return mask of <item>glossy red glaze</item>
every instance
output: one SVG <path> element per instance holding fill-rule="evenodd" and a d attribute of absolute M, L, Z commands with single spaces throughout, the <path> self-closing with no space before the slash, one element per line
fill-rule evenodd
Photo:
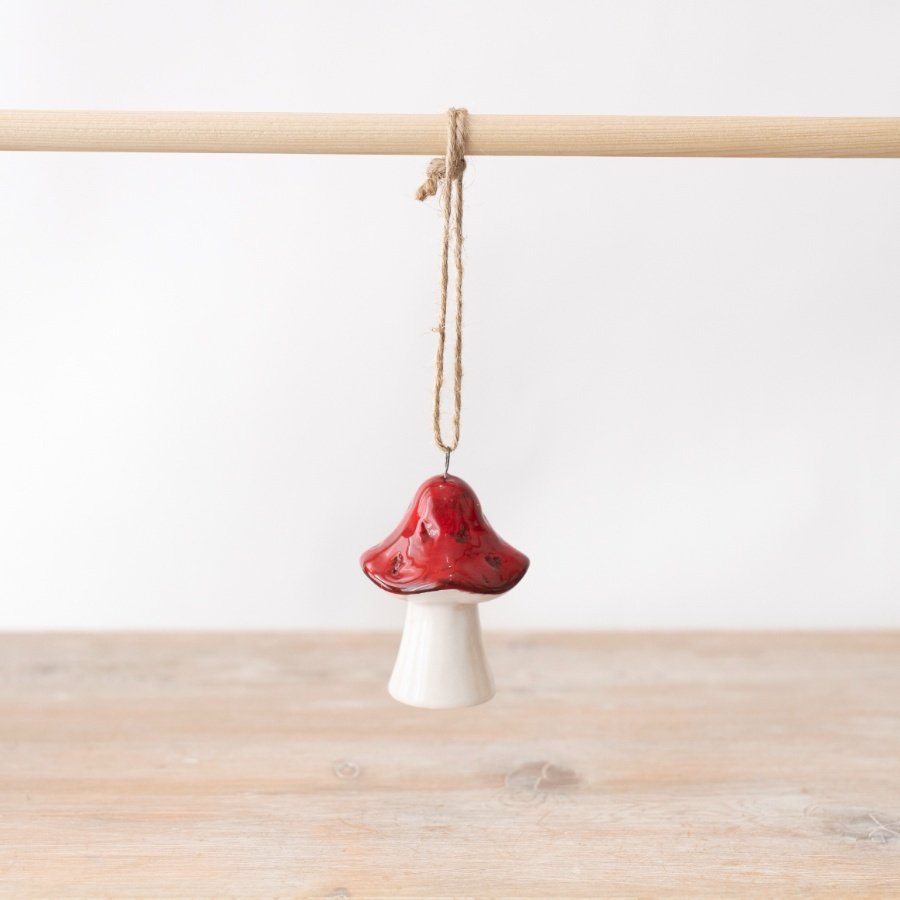
<path fill-rule="evenodd" d="M 471 487 L 459 477 L 439 475 L 429 479 L 420 486 L 403 521 L 387 539 L 362 555 L 361 564 L 366 575 L 385 590 L 402 594 L 412 594 L 451 589 L 481 594 L 497 594 L 507 591 L 517 584 L 528 569 L 529 559 L 501 539 L 484 518 L 479 501 Z"/>

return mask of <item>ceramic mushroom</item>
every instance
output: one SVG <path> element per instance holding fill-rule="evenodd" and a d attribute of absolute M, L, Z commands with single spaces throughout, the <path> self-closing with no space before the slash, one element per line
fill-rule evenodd
<path fill-rule="evenodd" d="M 527 571 L 529 559 L 501 539 L 486 521 L 475 493 L 467 483 L 456 476 L 438 475 L 420 486 L 403 521 L 385 540 L 362 555 L 361 564 L 366 575 L 382 589 L 408 597 L 408 605 L 401 644 L 389 686 L 389 693 L 400 702 L 424 708 L 447 708 L 471 706 L 488 701 L 494 694 L 493 680 L 482 644 L 478 604 L 513 588 Z"/>

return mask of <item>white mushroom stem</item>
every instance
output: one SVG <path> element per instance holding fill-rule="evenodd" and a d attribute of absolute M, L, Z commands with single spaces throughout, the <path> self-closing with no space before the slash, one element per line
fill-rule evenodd
<path fill-rule="evenodd" d="M 475 706 L 488 700 L 494 695 L 494 682 L 483 648 L 478 608 L 478 602 L 491 599 L 493 595 L 484 595 L 452 590 L 444 590 L 409 596 L 405 624 L 397 659 L 389 685 L 389 692 L 396 700 L 412 706 L 437 709 Z"/>

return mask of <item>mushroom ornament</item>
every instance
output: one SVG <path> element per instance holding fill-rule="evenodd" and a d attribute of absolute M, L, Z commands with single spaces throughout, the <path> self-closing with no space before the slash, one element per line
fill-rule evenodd
<path fill-rule="evenodd" d="M 530 566 L 526 556 L 501 539 L 486 521 L 474 490 L 459 477 L 444 474 L 432 477 L 420 486 L 402 522 L 384 541 L 361 555 L 361 565 L 366 575 L 382 589 L 407 597 L 408 603 L 401 644 L 389 686 L 389 693 L 400 702 L 423 708 L 448 708 L 472 706 L 488 701 L 494 694 L 493 680 L 482 643 L 478 604 L 515 587 Z"/>

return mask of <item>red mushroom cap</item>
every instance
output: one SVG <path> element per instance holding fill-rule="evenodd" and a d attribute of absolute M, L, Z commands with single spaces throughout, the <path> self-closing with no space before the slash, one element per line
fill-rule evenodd
<path fill-rule="evenodd" d="M 498 594 L 509 590 L 521 580 L 529 565 L 528 558 L 501 539 L 485 519 L 478 499 L 469 485 L 459 477 L 438 475 L 425 481 L 418 490 L 403 521 L 385 540 L 362 555 L 361 564 L 366 575 L 384 590 L 401 594 L 413 594 L 446 589 L 453 589 L 479 594 Z"/>

